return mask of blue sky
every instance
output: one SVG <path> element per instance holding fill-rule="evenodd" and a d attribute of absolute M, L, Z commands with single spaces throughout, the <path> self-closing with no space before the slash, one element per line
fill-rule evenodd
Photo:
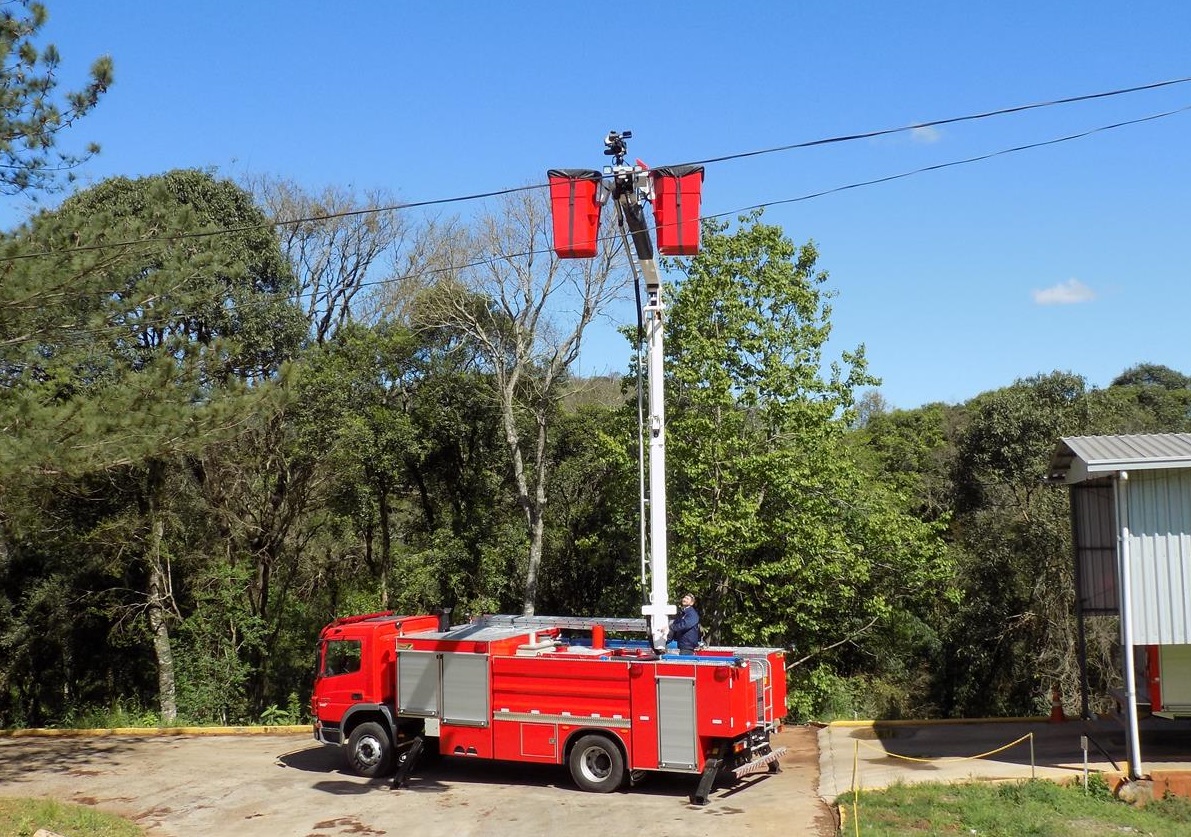
<path fill-rule="evenodd" d="M 653 165 L 708 158 L 1190 76 L 1191 3 L 932 2 L 434 3 L 208 0 L 202 3 L 50 0 L 46 37 L 62 50 L 64 86 L 77 86 L 94 56 L 108 52 L 115 61 L 116 83 L 98 109 L 66 137 L 67 149 L 98 140 L 104 152 L 83 171 L 84 182 L 191 166 L 212 167 L 229 176 L 268 172 L 309 185 L 348 184 L 420 201 L 540 182 L 547 167 L 600 167 L 603 135 L 610 129 L 634 131 L 629 153 Z M 1191 305 L 1187 228 L 1191 195 L 1190 112 L 1081 139 L 769 209 L 765 216 L 799 242 L 814 239 L 834 292 L 832 354 L 863 343 L 886 400 L 899 407 L 961 401 L 1019 378 L 1058 369 L 1073 371 L 1102 387 L 1128 366 L 1149 360 L 1191 373 L 1186 324 Z M 711 165 L 706 173 L 704 212 L 721 213 L 1056 138 L 1191 105 L 1191 83 L 1158 90 L 927 130 Z M 586 372 L 625 369 L 627 351 L 608 322 L 593 333 L 581 360 Z M 11 224 L 27 208 L 10 198 L 1 219 Z M 634 318 L 627 304 L 612 319 Z"/>

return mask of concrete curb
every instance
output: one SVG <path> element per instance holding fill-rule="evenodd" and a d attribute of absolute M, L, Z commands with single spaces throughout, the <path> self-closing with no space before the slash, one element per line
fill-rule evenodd
<path fill-rule="evenodd" d="M 289 735 L 304 734 L 313 736 L 313 727 L 308 725 L 278 726 L 195 727 L 163 727 L 143 728 L 139 727 L 94 729 L 40 728 L 5 730 L 0 730 L 0 738 L 139 736 L 145 737 L 162 736 L 272 735 Z"/>
<path fill-rule="evenodd" d="M 830 727 L 853 728 L 862 728 L 878 726 L 927 726 L 966 725 L 1000 723 L 1048 723 L 1050 718 L 1043 716 L 1032 716 L 1030 717 L 934 719 L 920 720 L 855 720 L 851 721 L 843 720 L 831 721 L 826 725 Z"/>

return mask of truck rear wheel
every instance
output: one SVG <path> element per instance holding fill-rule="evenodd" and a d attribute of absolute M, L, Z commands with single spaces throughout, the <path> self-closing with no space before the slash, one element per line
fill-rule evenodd
<path fill-rule="evenodd" d="M 624 759 L 618 746 L 605 736 L 599 735 L 585 735 L 577 741 L 571 751 L 568 763 L 574 781 L 584 791 L 603 793 L 614 791 L 623 783 L 625 775 Z"/>
<path fill-rule="evenodd" d="M 387 772 L 392 761 L 393 747 L 387 732 L 380 724 L 373 722 L 365 722 L 355 728 L 348 739 L 347 752 L 347 760 L 354 773 L 370 778 L 383 775 Z"/>

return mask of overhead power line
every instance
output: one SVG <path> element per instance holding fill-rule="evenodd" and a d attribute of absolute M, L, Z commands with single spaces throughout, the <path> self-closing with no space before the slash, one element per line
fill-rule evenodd
<path fill-rule="evenodd" d="M 961 116 L 941 119 L 900 127 L 839 136 L 779 146 L 753 151 L 725 155 L 692 162 L 688 165 L 710 164 L 793 150 L 874 138 L 898 133 L 951 124 L 979 120 L 1033 110 L 1136 93 L 1191 82 L 1191 77 L 1184 77 L 1132 87 L 1039 102 Z"/>
<path fill-rule="evenodd" d="M 720 218 L 756 209 L 805 201 L 861 187 L 876 185 L 925 173 L 978 162 L 1010 154 L 1057 144 L 1087 137 L 1099 133 L 1122 127 L 1148 122 L 1191 111 L 1191 104 L 1180 108 L 1135 119 L 1123 121 L 1052 139 L 1017 146 L 962 159 L 926 166 L 909 171 L 858 182 L 796 197 L 765 202 L 735 210 L 704 217 L 711 218 Z"/>
<path fill-rule="evenodd" d="M 856 182 L 794 197 L 771 200 L 723 212 L 701 216 L 700 220 L 729 217 L 758 209 L 806 201 L 854 189 L 881 184 L 933 171 L 970 164 L 1015 153 L 1072 141 L 1119 128 L 1153 121 L 1191 111 L 1191 105 L 1130 120 L 1126 120 L 1047 140 L 1012 147 L 971 157 L 940 163 L 886 176 Z M 459 264 L 411 271 L 400 276 L 361 282 L 359 288 L 371 287 L 402 282 L 443 273 L 452 273 L 490 264 L 495 261 L 549 254 L 551 248 L 508 253 L 499 253 Z M 69 328 L 57 330 L 60 338 L 67 331 L 75 342 L 89 336 L 127 333 L 127 327 L 114 325 L 95 328 Z M 41 339 L 40 335 L 0 342 L 0 346 L 36 342 Z M 262 306 L 281 299 L 297 302 L 303 297 L 299 294 L 258 301 Z M 357 210 L 339 215 L 356 215 L 380 210 Z M 616 242 L 617 235 L 600 238 L 602 243 Z M 155 327 L 152 322 L 142 321 L 141 325 L 150 328 Z M 142 244 L 153 240 L 145 239 L 128 244 Z M 163 319 L 156 327 L 165 327 L 169 323 Z M 528 186 L 511 191 L 522 191 L 538 187 Z M 254 229 L 267 225 L 256 225 L 238 229 Z M 213 231 L 200 234 L 209 236 L 219 234 Z M 86 249 L 104 249 L 102 246 Z"/>
<path fill-rule="evenodd" d="M 789 198 L 777 199 L 747 206 L 724 212 L 702 216 L 700 220 L 726 217 L 768 207 L 806 201 L 832 194 L 868 186 L 877 185 L 933 171 L 979 162 L 997 157 L 1085 138 L 1095 134 L 1137 124 L 1153 121 L 1191 111 L 1191 104 L 1180 108 L 1130 120 L 1122 121 L 1051 139 L 1004 149 L 975 156 L 922 167 L 908 171 L 853 183 Z M 551 250 L 547 248 L 508 253 L 499 253 L 459 264 L 413 271 L 396 277 L 360 282 L 359 288 L 379 286 L 445 273 L 452 273 L 490 264 L 495 261 L 549 254 Z M 121 326 L 106 326 L 93 329 L 81 328 L 67 329 L 76 341 L 89 335 L 126 334 L 128 328 Z M 302 295 L 293 295 L 283 298 L 275 297 L 270 300 L 260 300 L 259 304 L 264 305 L 281 299 L 298 302 Z M 38 336 L 8 341 L 7 345 L 38 341 Z M 600 238 L 601 243 L 617 242 L 617 235 Z M 163 328 L 169 322 L 163 321 L 156 325 Z M 153 323 L 141 322 L 147 327 L 153 328 Z"/>
<path fill-rule="evenodd" d="M 806 201 L 854 189 L 881 184 L 930 172 L 979 162 L 1006 155 L 1076 140 L 1115 129 L 1153 121 L 1191 111 L 1191 104 L 1172 110 L 1101 126 L 1069 135 L 1003 149 L 971 157 L 926 166 L 903 172 L 848 184 L 794 197 L 767 201 L 713 214 L 701 215 L 699 221 L 729 217 L 758 209 Z M 503 253 L 458 265 L 415 272 L 396 277 L 363 282 L 360 287 L 368 287 L 393 283 L 444 272 L 452 272 L 485 265 L 497 259 L 520 258 L 550 253 L 550 248 L 512 253 Z M 618 234 L 597 239 L 601 243 L 617 242 Z"/>
<path fill-rule="evenodd" d="M 410 202 L 261 223 L 132 240 L 84 245 L 56 250 L 0 256 L 0 263 L 145 244 L 197 239 L 268 228 L 283 227 L 379 213 L 461 203 L 546 188 L 547 184 L 539 183 L 451 197 Z M 836 136 L 691 161 L 685 165 L 705 165 L 813 147 L 856 141 L 962 122 L 981 120 L 1033 110 L 1144 92 L 1191 82 L 1191 77 L 1182 77 L 1130 87 L 1032 103 L 884 129 Z M 839 191 L 870 184 L 866 182 L 829 191 Z M 809 199 L 815 195 L 775 203 L 784 203 Z M 959 165 L 962 160 L 938 167 Z M 894 179 L 916 173 L 912 172 L 889 178 Z M 1160 118 L 1157 114 L 1138 121 Z M 879 178 L 871 183 L 885 182 Z M 1011 153 L 1014 149 L 997 153 Z M 1106 126 L 1102 131 L 1117 126 Z"/>

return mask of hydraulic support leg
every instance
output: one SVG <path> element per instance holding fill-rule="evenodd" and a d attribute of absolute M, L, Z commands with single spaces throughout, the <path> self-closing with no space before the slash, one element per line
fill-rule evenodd
<path fill-rule="evenodd" d="M 725 741 L 720 745 L 714 758 L 709 758 L 705 763 L 696 791 L 689 798 L 692 805 L 702 806 L 708 804 L 708 798 L 721 768 L 727 758 L 730 742 Z"/>
<path fill-rule="evenodd" d="M 401 746 L 396 753 L 397 765 L 397 770 L 393 780 L 392 786 L 394 790 L 403 788 L 408 786 L 408 779 L 423 751 L 424 743 L 421 736 L 416 736 L 413 740 Z"/>

